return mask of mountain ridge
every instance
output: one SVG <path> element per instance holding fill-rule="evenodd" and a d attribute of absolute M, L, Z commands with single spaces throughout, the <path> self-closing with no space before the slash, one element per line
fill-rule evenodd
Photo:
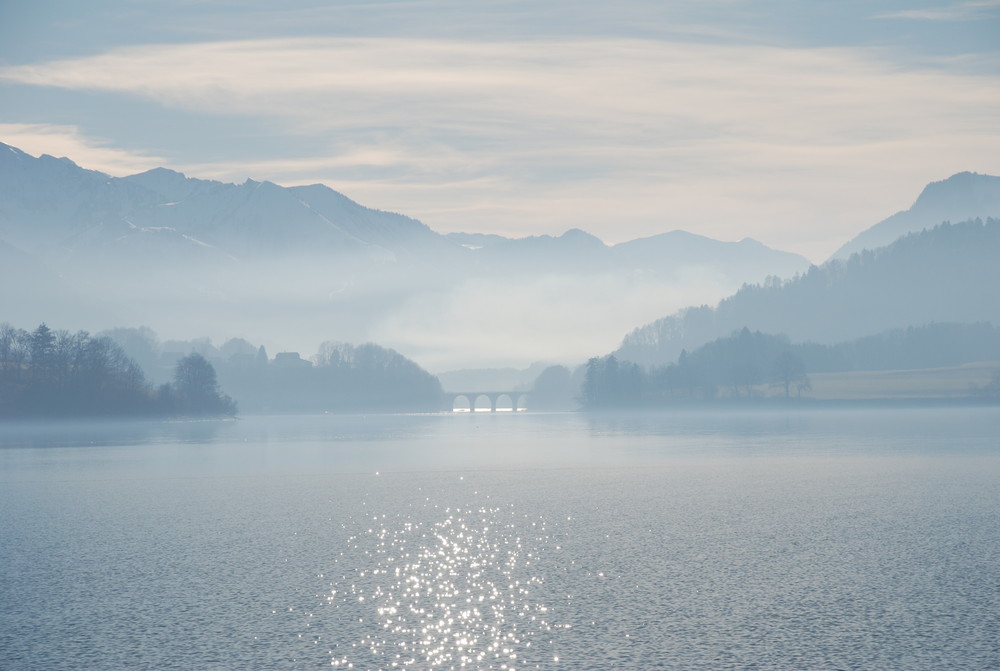
<path fill-rule="evenodd" d="M 886 247 L 854 254 L 846 261 L 833 259 L 787 281 L 775 280 L 746 286 L 714 306 L 693 306 L 631 330 L 615 353 L 618 358 L 648 365 L 661 365 L 672 362 L 683 350 L 691 350 L 742 328 L 791 337 L 792 341 L 831 344 L 888 330 L 939 322 L 971 323 L 983 321 L 1000 324 L 1000 298 L 995 291 L 1000 284 L 1000 219 L 974 220 L 954 224 L 946 223 L 902 237 Z"/>
<path fill-rule="evenodd" d="M 898 212 L 867 228 L 838 249 L 829 259 L 845 259 L 865 249 L 875 249 L 887 245 L 906 234 L 931 228 L 945 221 L 958 222 L 976 218 L 1000 218 L 1000 177 L 965 171 L 926 185 L 909 209 Z"/>
<path fill-rule="evenodd" d="M 118 232 L 168 228 L 234 254 L 232 237 L 225 234 L 238 228 L 245 238 L 246 232 L 269 233 L 263 238 L 267 253 L 274 254 L 276 242 L 291 243 L 274 235 L 272 218 L 281 218 L 284 228 L 298 227 L 313 231 L 320 240 L 355 251 L 358 245 L 383 247 L 394 254 L 408 251 L 406 246 L 419 245 L 444 249 L 464 248 L 459 236 L 479 236 L 490 244 L 480 246 L 509 245 L 523 249 L 551 243 L 578 248 L 588 247 L 626 250 L 630 244 L 657 239 L 658 235 L 609 246 L 581 229 L 571 228 L 557 237 L 548 235 L 513 238 L 491 234 L 439 234 L 423 223 L 405 215 L 366 207 L 323 184 L 283 187 L 272 182 L 249 179 L 240 184 L 195 178 L 162 166 L 121 178 L 81 167 L 67 157 L 58 159 L 46 154 L 36 158 L 12 146 L 0 142 L 0 156 L 12 156 L 26 167 L 18 172 L 0 157 L 0 193 L 11 206 L 28 201 L 33 207 L 14 212 L 12 207 L 0 208 L 0 235 L 8 239 L 20 238 L 23 246 L 47 248 L 75 240 L 72 236 L 35 245 L 14 234 L 11 217 L 40 220 L 48 215 L 75 229 L 69 232 L 79 235 L 81 229 L 94 229 L 99 239 L 101 227 L 128 224 Z M 689 239 L 729 246 L 734 244 L 688 233 Z M 55 184 L 54 175 L 43 172 L 56 163 L 64 181 Z M 317 240 L 311 240 L 308 251 L 316 251 Z M 676 237 L 678 230 L 660 235 Z M 803 258 L 783 251 L 785 257 Z M 80 191 L 90 190 L 81 198 Z"/>
<path fill-rule="evenodd" d="M 251 334 L 274 347 L 311 351 L 320 340 L 379 341 L 436 370 L 495 365 L 521 367 L 530 361 L 582 359 L 620 343 L 622 333 L 683 307 L 720 301 L 743 285 L 806 273 L 811 264 L 799 255 L 772 249 L 751 238 L 728 243 L 677 229 L 612 245 L 572 226 L 562 234 L 510 238 L 495 234 L 439 233 L 414 218 L 365 206 L 321 183 L 287 187 L 251 178 L 240 184 L 194 178 L 164 167 L 118 178 L 81 167 L 71 160 L 32 156 L 0 143 L 0 240 L 36 260 L 35 273 L 58 275 L 82 295 L 99 296 L 117 322 L 82 317 L 66 327 L 95 330 L 141 323 L 173 338 Z M 51 289 L 50 304 L 62 306 L 55 283 L 41 283 Z M 22 280 L 0 267 L 0 281 L 15 283 Z M 924 199 L 945 200 L 933 188 Z M 45 303 L 45 293 L 35 292 L 33 300 Z"/>

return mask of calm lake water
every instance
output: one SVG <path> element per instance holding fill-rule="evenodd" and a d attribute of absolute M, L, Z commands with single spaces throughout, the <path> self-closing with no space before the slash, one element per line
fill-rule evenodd
<path fill-rule="evenodd" d="M 595 669 L 1000 669 L 1000 410 L 951 408 L 601 416 L 523 413 L 371 417 L 251 417 L 231 422 L 32 425 L 0 423 L 0 669 Z"/>

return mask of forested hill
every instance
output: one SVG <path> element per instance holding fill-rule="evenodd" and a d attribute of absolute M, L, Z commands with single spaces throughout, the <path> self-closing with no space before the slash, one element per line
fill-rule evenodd
<path fill-rule="evenodd" d="M 747 285 L 715 307 L 691 307 L 637 329 L 626 336 L 615 356 L 635 363 L 660 365 L 675 361 L 682 350 L 690 350 L 743 328 L 787 335 L 794 342 L 808 341 L 830 344 L 894 329 L 940 322 L 964 323 L 989 322 L 1000 325 L 1000 220 L 990 219 L 940 225 L 932 229 L 910 234 L 883 248 L 852 255 L 847 261 L 833 260 L 784 282 L 774 277 L 759 285 Z"/>
<path fill-rule="evenodd" d="M 150 328 L 122 328 L 109 330 L 100 334 L 115 342 L 144 369 L 154 381 L 167 381 L 178 357 L 194 354 L 201 356 L 217 370 L 219 383 L 236 401 L 244 413 L 274 412 L 417 412 L 440 410 L 442 389 L 438 379 L 396 351 L 371 343 L 357 345 L 328 341 L 321 344 L 318 352 L 310 359 L 303 359 L 298 352 L 281 352 L 270 358 L 263 345 L 258 346 L 242 338 L 231 338 L 217 348 L 208 337 L 187 341 L 169 340 L 162 342 Z"/>
<path fill-rule="evenodd" d="M 906 234 L 930 228 L 944 221 L 957 222 L 973 219 L 1000 216 L 1000 177 L 966 172 L 961 172 L 941 181 L 928 184 L 924 189 L 910 209 L 899 212 L 870 227 L 842 246 L 831 258 L 846 260 L 852 254 L 867 249 L 874 249 L 885 246 Z"/>
<path fill-rule="evenodd" d="M 283 352 L 269 360 L 265 350 L 237 337 L 216 349 L 208 339 L 160 343 L 151 329 L 118 328 L 92 337 L 88 332 L 52 331 L 44 323 L 31 332 L 0 322 L 0 419 L 14 417 L 226 416 L 236 414 L 237 404 L 224 390 L 231 391 L 243 410 L 251 412 L 419 412 L 440 410 L 442 389 L 438 379 L 396 352 L 370 343 L 357 346 L 329 341 L 322 344 L 313 362 L 301 358 L 297 353 Z"/>

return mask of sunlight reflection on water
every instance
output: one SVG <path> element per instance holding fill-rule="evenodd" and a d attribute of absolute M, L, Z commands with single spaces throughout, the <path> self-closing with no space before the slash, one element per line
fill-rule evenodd
<path fill-rule="evenodd" d="M 335 643 L 330 652 L 333 666 L 383 669 L 401 667 L 456 669 L 466 668 L 485 669 L 539 668 L 542 662 L 553 660 L 552 637 L 559 626 L 549 622 L 547 606 L 536 598 L 533 590 L 544 581 L 532 567 L 541 554 L 560 550 L 549 536 L 544 520 L 517 513 L 513 504 L 447 508 L 431 502 L 429 496 L 403 513 L 379 514 L 354 522 L 359 527 L 337 559 L 337 579 L 331 582 L 326 604 L 339 612 L 338 623 L 350 622 L 354 640 Z"/>
<path fill-rule="evenodd" d="M 252 418 L 217 425 L 131 424 L 120 426 L 0 426 L 0 669 L 29 669 L 342 669 L 544 669 L 582 671 L 617 669 L 884 669 L 999 668 L 1000 585 L 1000 415 L 995 408 L 874 412 L 676 414 L 665 416 L 518 415 Z"/>

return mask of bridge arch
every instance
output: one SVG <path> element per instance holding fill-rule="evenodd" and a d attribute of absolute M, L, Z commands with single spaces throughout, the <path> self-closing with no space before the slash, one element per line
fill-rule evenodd
<path fill-rule="evenodd" d="M 495 411 L 500 412 L 517 412 L 516 402 L 516 394 L 501 393 L 496 396 L 493 402 Z"/>
<path fill-rule="evenodd" d="M 494 392 L 452 392 L 444 395 L 444 410 L 448 412 L 517 412 L 527 409 L 528 393 L 521 391 L 498 391 Z"/>
<path fill-rule="evenodd" d="M 475 400 L 473 394 L 454 394 L 450 396 L 450 402 L 446 410 L 453 412 L 472 412 L 474 409 Z"/>

